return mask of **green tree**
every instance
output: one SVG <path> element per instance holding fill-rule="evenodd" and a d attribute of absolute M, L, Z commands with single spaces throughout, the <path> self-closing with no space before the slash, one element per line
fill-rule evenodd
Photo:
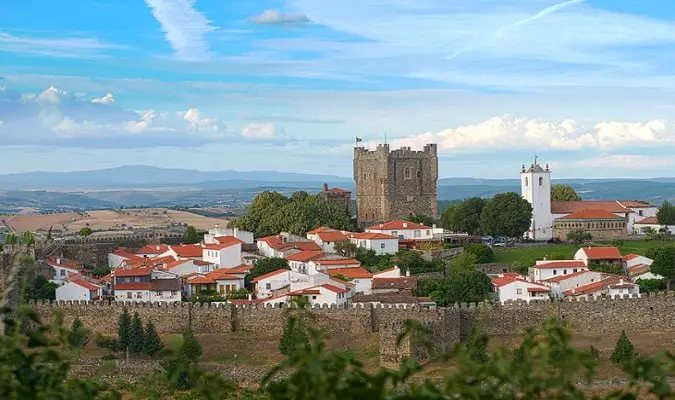
<path fill-rule="evenodd" d="M 289 316 L 286 320 L 278 348 L 281 353 L 287 357 L 292 355 L 296 350 L 300 346 L 306 345 L 309 341 L 301 319 L 297 316 Z"/>
<path fill-rule="evenodd" d="M 572 187 L 568 185 L 560 184 L 556 184 L 551 186 L 551 201 L 580 201 L 581 199 L 580 197 Z"/>
<path fill-rule="evenodd" d="M 447 269 L 446 276 L 439 284 L 438 289 L 431 293 L 431 298 L 441 306 L 447 306 L 455 303 L 468 302 L 479 302 L 484 301 L 492 290 L 492 284 L 490 278 L 485 274 L 476 270 L 474 266 L 476 259 L 472 254 L 467 253 L 463 253 L 452 259 Z"/>
<path fill-rule="evenodd" d="M 26 292 L 25 296 L 27 299 L 40 300 L 55 300 L 55 291 L 58 286 L 56 284 L 49 282 L 47 278 L 42 275 L 38 275 L 33 281 L 29 282 L 26 288 Z"/>
<path fill-rule="evenodd" d="M 476 362 L 483 363 L 487 362 L 489 358 L 488 351 L 488 344 L 489 340 L 487 336 L 481 333 L 478 329 L 474 327 L 471 332 L 467 341 L 466 346 L 468 356 L 471 360 Z"/>
<path fill-rule="evenodd" d="M 188 244 L 194 244 L 199 243 L 202 241 L 203 235 L 200 234 L 194 226 L 188 226 L 185 231 L 184 234 L 183 239 L 183 243 Z"/>
<path fill-rule="evenodd" d="M 131 317 L 128 312 L 126 308 L 125 308 L 118 318 L 118 342 L 120 347 L 119 350 L 121 351 L 125 351 L 130 348 L 131 342 Z"/>
<path fill-rule="evenodd" d="M 457 204 L 449 206 L 443 213 L 441 217 L 441 221 L 443 228 L 447 229 L 454 232 L 463 232 L 475 235 L 480 234 L 481 230 L 481 216 L 483 209 L 487 203 L 487 200 L 478 197 L 474 197 Z"/>
<path fill-rule="evenodd" d="M 416 223 L 424 225 L 428 227 L 431 227 L 436 223 L 433 217 L 427 215 L 419 214 L 415 214 L 417 215 L 407 217 L 407 220 Z"/>
<path fill-rule="evenodd" d="M 437 268 L 436 263 L 426 260 L 418 251 L 398 251 L 395 256 L 395 264 L 399 267 L 402 272 L 410 272 L 410 274 L 416 274 L 428 272 L 434 272 Z M 390 263 L 387 268 L 391 267 Z"/>
<path fill-rule="evenodd" d="M 637 354 L 633 345 L 628 338 L 624 330 L 622 330 L 613 352 L 611 356 L 611 361 L 617 364 L 626 364 L 633 361 L 637 356 Z"/>
<path fill-rule="evenodd" d="M 180 348 L 180 355 L 190 362 L 196 362 L 202 357 L 203 351 L 201 345 L 194 335 L 194 333 L 189 328 L 183 332 L 183 340 L 182 344 Z"/>
<path fill-rule="evenodd" d="M 576 244 L 581 244 L 592 240 L 592 235 L 588 232 L 587 232 L 582 229 L 574 229 L 569 231 L 568 232 L 566 238 L 570 241 Z"/>
<path fill-rule="evenodd" d="M 22 236 L 21 240 L 21 244 L 28 245 L 34 245 L 35 243 L 35 238 L 33 233 L 29 231 L 25 231 Z"/>
<path fill-rule="evenodd" d="M 159 336 L 156 330 L 152 321 L 148 321 L 148 322 L 144 331 L 143 354 L 150 356 L 154 356 L 162 349 L 163 345 Z"/>
<path fill-rule="evenodd" d="M 375 267 L 380 261 L 383 257 L 378 256 L 375 250 L 358 247 L 355 254 L 355 258 L 359 260 L 364 267 Z"/>
<path fill-rule="evenodd" d="M 15 245 L 20 243 L 20 241 L 16 234 L 12 232 L 13 233 L 9 233 L 5 238 L 5 245 Z"/>
<path fill-rule="evenodd" d="M 359 247 L 354 243 L 348 240 L 343 241 L 334 242 L 334 252 L 344 257 L 352 258 L 352 257 L 356 256 L 357 251 Z"/>
<path fill-rule="evenodd" d="M 670 291 L 672 282 L 675 281 L 675 246 L 669 245 L 660 248 L 651 252 L 655 254 L 650 270 L 653 273 L 663 276 L 666 282 L 666 287 L 668 291 Z"/>
<path fill-rule="evenodd" d="M 98 266 L 93 269 L 92 273 L 94 277 L 100 278 L 110 273 L 111 272 L 111 268 L 105 265 L 101 265 L 103 266 Z"/>
<path fill-rule="evenodd" d="M 143 353 L 144 339 L 144 331 L 141 319 L 138 313 L 139 312 L 135 312 L 130 326 L 129 337 L 129 350 L 134 354 L 138 355 Z"/>
<path fill-rule="evenodd" d="M 85 226 L 79 230 L 79 235 L 85 237 L 90 236 L 93 232 L 92 228 L 88 227 Z"/>
<path fill-rule="evenodd" d="M 271 257 L 258 260 L 254 266 L 246 277 L 246 282 L 248 286 L 251 280 L 261 275 L 281 269 L 289 269 L 288 260 L 283 258 Z"/>
<path fill-rule="evenodd" d="M 668 226 L 675 225 L 675 207 L 668 200 L 664 200 L 661 205 L 657 213 L 657 220 L 660 225 L 664 226 Z"/>
<path fill-rule="evenodd" d="M 480 225 L 481 231 L 487 234 L 495 236 L 520 237 L 529 229 L 532 215 L 532 208 L 529 202 L 516 193 L 510 192 L 495 195 L 484 207 L 481 213 Z"/>
<path fill-rule="evenodd" d="M 659 292 L 665 291 L 667 288 L 667 284 L 665 279 L 638 279 L 636 283 L 638 284 L 640 289 L 640 293 L 644 293 Z"/>
<path fill-rule="evenodd" d="M 482 264 L 489 263 L 493 262 L 494 258 L 494 253 L 491 247 L 485 244 L 480 243 L 476 243 L 465 246 L 463 251 L 470 254 L 474 255 L 476 259 L 476 263 Z"/>
<path fill-rule="evenodd" d="M 73 322 L 71 329 L 68 333 L 67 339 L 70 346 L 76 348 L 82 348 L 88 343 L 91 333 L 91 331 L 85 327 L 81 321 L 77 317 Z"/>

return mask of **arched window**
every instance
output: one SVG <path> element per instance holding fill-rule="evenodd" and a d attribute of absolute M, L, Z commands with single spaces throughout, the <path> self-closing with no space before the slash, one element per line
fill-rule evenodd
<path fill-rule="evenodd" d="M 419 178 L 421 177 L 421 172 L 422 171 L 418 170 L 416 172 L 416 177 Z"/>
<path fill-rule="evenodd" d="M 529 183 L 529 180 L 526 176 L 525 181 L 525 186 L 527 187 Z"/>
<path fill-rule="evenodd" d="M 539 177 L 539 186 L 542 186 L 543 184 L 543 177 Z"/>
<path fill-rule="evenodd" d="M 410 168 L 408 167 L 407 166 L 404 170 L 404 178 L 406 179 L 410 179 Z"/>

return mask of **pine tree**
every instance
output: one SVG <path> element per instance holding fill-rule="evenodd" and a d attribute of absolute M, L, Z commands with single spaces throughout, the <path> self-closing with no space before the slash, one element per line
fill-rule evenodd
<path fill-rule="evenodd" d="M 153 322 L 149 321 L 146 326 L 144 334 L 144 340 L 143 353 L 150 356 L 154 356 L 156 354 L 162 349 L 163 345 L 159 336 L 155 328 Z"/>
<path fill-rule="evenodd" d="M 189 361 L 194 362 L 198 361 L 202 355 L 202 348 L 200 344 L 195 337 L 193 333 L 189 328 L 183 332 L 183 342 L 180 349 L 180 353 L 183 357 Z"/>
<path fill-rule="evenodd" d="M 136 311 L 132 320 L 130 330 L 130 334 L 129 347 L 130 351 L 137 355 L 143 353 L 144 343 L 144 332 L 141 320 L 138 313 Z"/>
<path fill-rule="evenodd" d="M 121 314 L 118 319 L 118 340 L 120 348 L 118 349 L 121 351 L 125 351 L 129 348 L 130 344 L 131 318 L 126 308 L 125 308 Z"/>
<path fill-rule="evenodd" d="M 633 360 L 637 355 L 637 354 L 633 345 L 628 338 L 624 330 L 622 330 L 619 339 L 618 339 L 611 357 L 611 361 L 617 364 L 624 364 L 629 362 Z"/>
<path fill-rule="evenodd" d="M 73 347 L 78 348 L 82 348 L 88 343 L 90 335 L 90 330 L 86 328 L 82 322 L 77 317 L 73 322 L 70 332 L 68 332 L 67 339 L 69 343 Z"/>
<path fill-rule="evenodd" d="M 308 337 L 302 326 L 301 322 L 297 316 L 292 316 L 287 319 L 285 324 L 283 333 L 279 345 L 279 351 L 286 356 L 291 356 L 296 350 L 299 345 L 308 343 Z"/>

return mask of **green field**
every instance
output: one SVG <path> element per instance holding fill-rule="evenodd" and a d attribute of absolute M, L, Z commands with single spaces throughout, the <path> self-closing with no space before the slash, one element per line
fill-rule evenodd
<path fill-rule="evenodd" d="M 545 258 L 554 259 L 572 259 L 576 251 L 582 246 L 571 244 L 560 244 L 543 247 L 536 247 L 513 249 L 496 250 L 494 263 L 499 263 L 508 264 L 519 263 L 527 265 L 533 265 L 536 260 L 541 260 Z M 644 254 L 646 250 L 652 247 L 664 245 L 667 242 L 653 241 L 626 241 L 620 249 L 623 256 L 631 253 L 640 254 Z M 596 244 L 596 246 L 602 246 L 606 244 Z"/>

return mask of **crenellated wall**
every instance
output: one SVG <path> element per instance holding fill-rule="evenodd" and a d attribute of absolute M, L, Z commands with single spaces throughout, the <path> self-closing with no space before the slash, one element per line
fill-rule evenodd
<path fill-rule="evenodd" d="M 312 308 L 308 318 L 312 326 L 323 329 L 330 335 L 356 338 L 372 332 L 380 332 L 380 360 L 382 365 L 392 365 L 409 354 L 422 355 L 418 342 L 405 341 L 400 349 L 395 346 L 405 320 L 418 320 L 430 329 L 431 338 L 437 350 L 446 350 L 469 335 L 474 326 L 478 326 L 482 332 L 493 338 L 518 336 L 524 329 L 539 326 L 548 318 L 563 320 L 574 334 L 597 336 L 613 336 L 623 328 L 628 333 L 645 335 L 651 332 L 675 334 L 675 292 L 646 294 L 638 298 L 625 298 L 586 300 L 570 300 L 554 302 L 491 304 L 458 304 L 453 307 L 434 310 L 388 306 L 375 307 L 359 305 L 343 308 L 325 306 Z M 117 319 L 125 307 L 131 313 L 138 312 L 143 321 L 151 320 L 160 334 L 180 333 L 189 325 L 196 334 L 215 334 L 228 335 L 232 332 L 249 332 L 253 341 L 257 335 L 281 335 L 286 317 L 291 309 L 256 305 L 240 306 L 179 303 L 169 305 L 163 304 L 87 302 L 36 302 L 34 306 L 44 320 L 51 320 L 56 309 L 61 310 L 68 327 L 77 316 L 88 327 L 101 334 L 116 335 Z"/>

